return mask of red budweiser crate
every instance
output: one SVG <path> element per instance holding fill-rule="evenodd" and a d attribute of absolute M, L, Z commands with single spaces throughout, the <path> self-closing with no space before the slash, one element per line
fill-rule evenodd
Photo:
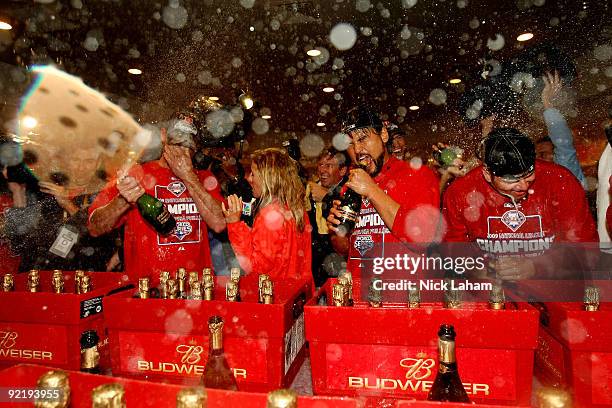
<path fill-rule="evenodd" d="M 457 356 L 461 378 L 472 401 L 507 405 L 530 405 L 534 352 L 537 343 L 538 311 L 525 303 L 506 302 L 506 310 L 490 310 L 486 303 L 464 302 L 462 309 L 444 309 L 440 303 L 421 303 L 421 308 L 409 309 L 406 304 L 387 304 L 382 308 L 371 308 L 364 302 L 356 300 L 354 307 L 318 306 L 319 299 L 324 295 L 331 302 L 331 285 L 335 280 L 329 280 L 305 308 L 306 337 L 310 346 L 313 386 L 314 394 L 365 396 L 375 400 L 394 398 L 425 399 L 437 372 L 437 334 L 440 324 L 454 324 L 457 334 Z"/>
<path fill-rule="evenodd" d="M 248 277 L 241 280 L 240 287 L 241 302 L 228 302 L 224 300 L 142 299 L 132 298 L 132 293 L 121 293 L 105 299 L 105 318 L 110 338 L 112 371 L 114 375 L 134 377 L 183 384 L 198 384 L 205 366 L 209 348 L 207 320 L 213 315 L 220 315 L 225 323 L 223 331 L 225 353 L 241 391 L 268 391 L 288 386 L 295 376 L 305 357 L 303 308 L 306 301 L 311 295 L 313 289 L 304 281 L 274 281 L 274 304 L 267 305 L 258 303 L 258 285 L 257 278 Z M 226 277 L 218 277 L 214 299 L 225 299 L 225 289 Z"/>
<path fill-rule="evenodd" d="M 585 312 L 582 302 L 547 302 L 540 304 L 542 315 L 538 346 L 535 359 L 535 374 L 539 381 L 546 385 L 559 385 L 570 388 L 574 399 L 574 407 L 597 407 L 612 406 L 612 302 L 602 302 L 597 312 Z M 596 283 L 601 291 L 601 298 L 608 300 L 612 298 L 612 288 L 610 281 Z"/>
<path fill-rule="evenodd" d="M 110 368 L 108 340 L 104 327 L 102 297 L 125 284 L 125 275 L 117 273 L 99 272 L 89 273 L 93 287 L 91 291 L 85 294 L 74 294 L 74 271 L 64 271 L 65 283 L 65 293 L 59 294 L 53 293 L 51 285 L 52 271 L 40 271 L 40 292 L 32 293 L 26 291 L 28 274 L 19 274 L 14 277 L 15 292 L 0 292 L 0 368 L 22 363 L 39 363 L 60 368 L 78 370 L 80 366 L 80 335 L 87 330 L 96 330 L 100 339 L 98 346 L 100 354 L 100 366 L 102 370 Z"/>
<path fill-rule="evenodd" d="M 154 383 L 128 379 L 94 375 L 78 372 L 68 371 L 71 390 L 71 407 L 92 407 L 91 394 L 92 389 L 100 385 L 110 383 L 119 383 L 124 386 L 126 405 L 131 408 L 160 407 L 176 407 L 176 395 L 183 387 L 176 385 Z M 224 408 L 228 407 L 257 408 L 265 407 L 267 394 L 228 391 L 211 389 L 207 389 L 208 408 Z M 37 379 L 52 368 L 33 365 L 18 365 L 0 372 L 0 387 L 13 388 L 35 388 Z M 356 401 L 349 398 L 315 397 L 308 397 L 298 396 L 298 404 L 299 408 L 352 408 L 357 407 Z M 32 402 L 18 402 L 9 400 L 6 390 L 0 396 L 0 402 L 10 402 L 12 408 L 32 408 Z"/>

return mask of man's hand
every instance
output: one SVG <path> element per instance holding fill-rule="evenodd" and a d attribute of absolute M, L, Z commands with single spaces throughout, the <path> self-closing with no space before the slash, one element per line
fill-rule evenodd
<path fill-rule="evenodd" d="M 189 148 L 181 146 L 167 145 L 164 148 L 163 156 L 175 176 L 185 181 L 195 176 L 191 157 L 189 153 Z"/>
<path fill-rule="evenodd" d="M 336 226 L 341 225 L 340 218 L 342 217 L 342 213 L 339 209 L 341 202 L 340 200 L 333 200 L 333 206 L 330 210 L 330 212 L 327 218 L 327 228 L 335 233 L 339 232 Z"/>
<path fill-rule="evenodd" d="M 39 183 L 40 191 L 47 194 L 53 195 L 58 204 L 66 211 L 71 214 L 78 211 L 78 207 L 74 204 L 70 198 L 69 191 L 65 188 L 54 183 L 41 181 Z"/>
<path fill-rule="evenodd" d="M 118 178 L 117 187 L 121 196 L 129 203 L 135 203 L 145 192 L 144 188 L 142 187 L 134 177 L 128 176 L 122 176 Z"/>
<path fill-rule="evenodd" d="M 310 189 L 312 197 L 315 202 L 322 202 L 323 198 L 324 198 L 328 191 L 326 188 L 314 182 L 309 182 Z"/>
<path fill-rule="evenodd" d="M 544 87 L 541 95 L 544 108 L 545 109 L 553 108 L 554 106 L 553 102 L 556 100 L 561 90 L 563 85 L 558 72 L 556 70 L 553 75 L 548 71 L 543 77 L 544 82 L 545 86 Z"/>
<path fill-rule="evenodd" d="M 13 203 L 13 207 L 18 208 L 23 208 L 27 206 L 26 185 L 10 181 L 8 183 L 8 187 L 12 195 Z"/>
<path fill-rule="evenodd" d="M 232 223 L 240 221 L 240 219 L 242 212 L 242 203 L 243 203 L 241 198 L 234 194 L 227 197 L 227 202 L 228 204 L 226 208 L 225 203 L 222 203 L 222 210 L 227 224 L 228 223 Z"/>
<path fill-rule="evenodd" d="M 354 191 L 359 194 L 363 197 L 369 198 L 369 195 L 373 190 L 378 188 L 377 184 L 367 172 L 360 168 L 358 169 L 354 169 L 350 171 L 349 178 L 346 184 L 346 186 L 350 188 Z"/>
<path fill-rule="evenodd" d="M 532 260 L 527 258 L 505 257 L 501 257 L 489 263 L 489 267 L 495 272 L 497 278 L 503 280 L 515 281 L 529 279 L 535 276 L 536 273 L 535 266 Z"/>

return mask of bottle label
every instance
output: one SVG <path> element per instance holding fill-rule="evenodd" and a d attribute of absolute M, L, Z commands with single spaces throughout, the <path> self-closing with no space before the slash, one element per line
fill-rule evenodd
<path fill-rule="evenodd" d="M 349 221 L 355 222 L 359 219 L 359 214 L 354 211 L 349 207 L 345 206 L 340 208 L 341 217 L 340 221 L 342 222 Z"/>
<path fill-rule="evenodd" d="M 96 346 L 84 349 L 81 350 L 81 369 L 89 369 L 96 368 L 99 364 L 100 359 L 100 355 Z"/>
<path fill-rule="evenodd" d="M 93 298 L 84 300 L 80 302 L 80 318 L 86 318 L 93 315 L 101 313 L 103 311 L 103 307 L 102 296 L 100 296 Z"/>

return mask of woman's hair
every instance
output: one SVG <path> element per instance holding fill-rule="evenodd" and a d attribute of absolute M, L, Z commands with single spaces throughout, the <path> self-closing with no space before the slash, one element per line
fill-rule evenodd
<path fill-rule="evenodd" d="M 280 204 L 289 208 L 300 232 L 304 230 L 305 222 L 304 218 L 305 204 L 305 188 L 298 174 L 298 167 L 297 162 L 290 157 L 285 150 L 274 148 L 268 148 L 255 151 L 252 156 L 252 161 L 257 167 L 261 181 L 261 199 L 260 206 L 263 207 L 277 200 Z"/>

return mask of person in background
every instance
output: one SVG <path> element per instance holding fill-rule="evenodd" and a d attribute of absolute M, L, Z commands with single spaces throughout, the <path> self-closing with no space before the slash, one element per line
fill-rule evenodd
<path fill-rule="evenodd" d="M 547 73 L 543 78 L 545 86 L 542 92 L 542 101 L 544 109 L 544 119 L 549 135 L 536 141 L 536 156 L 538 159 L 550 162 L 554 162 L 566 168 L 578 179 L 582 186 L 586 188 L 586 180 L 579 163 L 573 141 L 573 135 L 565 119 L 559 110 L 554 107 L 554 102 L 558 97 L 563 85 L 559 75 L 556 71 L 554 74 Z"/>
<path fill-rule="evenodd" d="M 612 186 L 612 106 L 609 106 L 608 111 L 609 118 L 604 124 L 604 129 L 608 142 L 599 160 L 598 169 L 597 211 L 598 231 L 599 232 L 600 246 L 601 251 L 606 253 L 606 257 L 612 258 L 612 232 L 606 227 L 606 213 L 610 206 L 610 193 Z"/>
<path fill-rule="evenodd" d="M 408 160 L 408 148 L 406 139 L 406 135 L 402 129 L 398 125 L 389 122 L 385 122 L 386 127 L 389 135 L 389 140 L 387 143 L 387 149 L 389 153 L 396 158 L 400 160 Z"/>
<path fill-rule="evenodd" d="M 346 269 L 346 258 L 334 251 L 329 236 L 326 219 L 333 204 L 333 200 L 339 198 L 340 194 L 341 182 L 347 173 L 350 159 L 345 151 L 339 151 L 331 147 L 323 150 L 318 159 L 316 171 L 319 182 L 309 182 L 309 190 L 310 207 L 308 211 L 312 232 L 312 269 L 316 286 L 320 286 L 331 276 L 337 276 L 341 271 Z"/>
<path fill-rule="evenodd" d="M 314 291 L 314 282 L 311 270 L 311 228 L 305 208 L 305 188 L 299 176 L 297 163 L 285 150 L 274 148 L 255 151 L 252 156 L 251 171 L 247 179 L 252 187 L 254 197 L 260 201 L 252 228 L 240 219 L 242 212 L 242 199 L 236 195 L 230 195 L 227 199 L 227 206 L 223 203 L 223 211 L 230 241 L 239 261 L 241 267 L 247 274 L 256 279 L 259 274 L 268 274 L 273 281 L 277 279 L 303 279 L 308 281 Z"/>

